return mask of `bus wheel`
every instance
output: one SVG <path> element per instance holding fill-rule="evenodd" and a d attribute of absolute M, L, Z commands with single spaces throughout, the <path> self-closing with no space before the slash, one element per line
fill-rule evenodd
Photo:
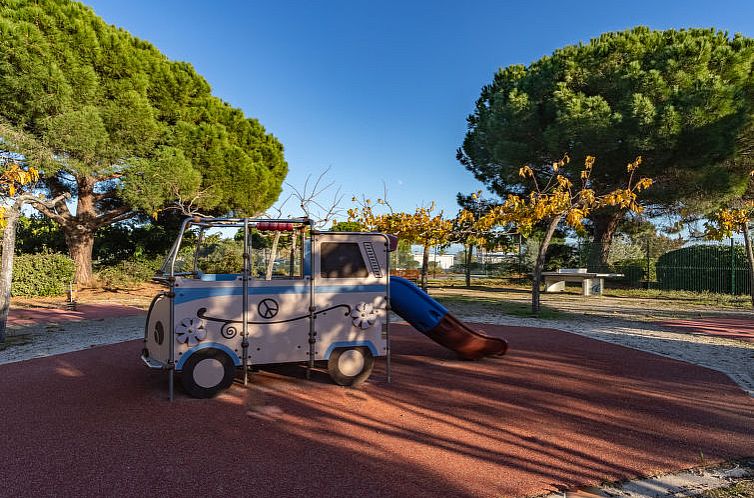
<path fill-rule="evenodd" d="M 343 386 L 356 386 L 364 382 L 371 374 L 374 364 L 374 358 L 368 348 L 364 347 L 346 347 L 334 349 L 328 361 L 328 373 L 336 384 Z"/>
<path fill-rule="evenodd" d="M 198 398 L 210 398 L 231 386 L 234 379 L 236 371 L 233 361 L 225 352 L 212 348 L 206 348 L 193 353 L 186 362 L 181 373 L 181 382 L 184 389 L 189 395 Z"/>

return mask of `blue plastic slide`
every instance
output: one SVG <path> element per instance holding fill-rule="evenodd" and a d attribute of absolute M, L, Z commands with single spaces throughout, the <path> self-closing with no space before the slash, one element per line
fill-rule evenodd
<path fill-rule="evenodd" d="M 500 356 L 506 353 L 508 343 L 502 339 L 488 336 L 473 330 L 455 317 L 443 306 L 411 282 L 401 277 L 391 276 L 390 281 L 390 297 L 392 310 L 404 319 L 415 328 L 436 342 L 456 352 L 462 359 L 477 359 L 487 356 Z"/>

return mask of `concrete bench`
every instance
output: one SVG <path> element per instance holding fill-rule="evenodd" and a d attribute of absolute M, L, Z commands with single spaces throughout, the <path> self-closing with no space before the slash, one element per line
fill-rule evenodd
<path fill-rule="evenodd" d="M 616 278 L 623 277 L 623 274 L 615 273 L 598 273 L 590 272 L 585 268 L 580 268 L 570 269 L 566 268 L 553 272 L 543 272 L 545 287 L 545 293 L 551 293 L 564 291 L 566 282 L 581 282 L 582 286 L 582 293 L 584 296 L 597 295 L 602 295 L 604 287 L 604 278 Z"/>

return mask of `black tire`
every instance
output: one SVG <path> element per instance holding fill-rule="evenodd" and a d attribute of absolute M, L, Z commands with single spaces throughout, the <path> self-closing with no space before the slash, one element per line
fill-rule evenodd
<path fill-rule="evenodd" d="M 334 349 L 328 361 L 328 372 L 333 381 L 337 384 L 343 386 L 357 386 L 364 382 L 370 375 L 373 369 L 374 363 L 374 358 L 368 348 L 364 347 L 346 347 Z"/>
<path fill-rule="evenodd" d="M 183 366 L 181 373 L 181 383 L 185 391 L 194 398 L 211 398 L 230 387 L 235 377 L 236 369 L 232 359 L 224 352 L 218 349 L 207 348 L 192 354 Z"/>

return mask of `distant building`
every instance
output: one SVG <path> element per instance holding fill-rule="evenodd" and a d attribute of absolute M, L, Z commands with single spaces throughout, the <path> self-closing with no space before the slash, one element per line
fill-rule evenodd
<path fill-rule="evenodd" d="M 491 252 L 475 250 L 473 253 L 473 262 L 481 264 L 491 264 L 507 262 L 518 258 L 518 254 L 513 252 Z M 466 264 L 463 259 L 464 255 L 463 251 L 456 254 L 456 264 Z"/>
<path fill-rule="evenodd" d="M 478 262 L 488 264 L 500 263 L 504 262 L 509 261 L 514 257 L 519 256 L 515 253 L 509 252 L 482 252 L 477 255 Z"/>
<path fill-rule="evenodd" d="M 444 270 L 450 269 L 450 268 L 454 263 L 454 255 L 450 254 L 442 254 L 442 255 L 430 253 L 429 258 L 429 262 L 437 262 L 440 268 Z M 412 254 L 413 258 L 421 265 L 422 264 L 423 256 L 422 254 Z"/>

